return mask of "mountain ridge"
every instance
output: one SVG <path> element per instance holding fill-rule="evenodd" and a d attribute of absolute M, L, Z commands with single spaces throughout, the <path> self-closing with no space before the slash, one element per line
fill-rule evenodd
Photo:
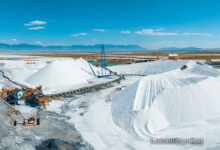
<path fill-rule="evenodd" d="M 78 52 L 90 52 L 100 51 L 101 47 L 102 44 L 90 45 L 72 45 L 68 46 L 56 45 L 51 45 L 47 46 L 37 45 L 28 44 L 24 43 L 20 44 L 10 44 L 0 43 L 0 52 L 39 52 Z M 108 51 L 146 51 L 146 49 L 137 45 L 117 45 L 107 44 L 103 46 L 105 46 L 105 50 Z"/>
<path fill-rule="evenodd" d="M 12 44 L 0 43 L 0 53 L 46 53 L 73 52 L 99 52 L 101 48 L 102 45 L 104 45 L 105 49 L 105 51 L 110 52 L 198 52 L 202 52 L 206 51 L 211 52 L 211 51 L 220 52 L 220 48 L 206 48 L 206 49 L 195 47 L 185 47 L 181 48 L 175 47 L 165 47 L 157 49 L 147 49 L 142 47 L 138 45 L 123 45 L 105 44 L 86 45 L 70 45 L 66 46 L 58 45 L 48 45 L 48 46 L 29 44 L 24 43 L 18 44 Z"/>

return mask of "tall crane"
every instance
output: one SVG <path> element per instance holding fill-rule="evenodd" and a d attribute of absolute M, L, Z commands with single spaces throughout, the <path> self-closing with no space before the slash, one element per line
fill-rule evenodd
<path fill-rule="evenodd" d="M 92 71 L 92 74 L 96 77 L 98 78 L 105 77 L 113 75 L 117 76 L 121 78 L 123 78 L 125 77 L 116 73 L 118 72 L 115 72 L 106 67 L 107 66 L 106 63 L 106 58 L 105 54 L 104 45 L 102 45 L 101 48 L 101 55 L 100 53 L 101 57 L 100 62 L 98 62 L 94 60 L 90 57 L 87 57 L 87 60 L 90 61 L 95 62 L 97 65 L 98 63 L 101 69 L 101 75 L 96 75 L 96 74 L 92 67 L 90 63 L 88 61 L 89 66 Z"/>
<path fill-rule="evenodd" d="M 94 75 L 95 76 L 99 78 L 108 76 L 115 75 L 121 78 L 125 78 L 124 77 L 118 74 L 116 74 L 118 73 L 111 70 L 105 66 L 103 65 L 99 62 L 97 62 L 91 58 L 89 57 L 87 57 L 87 60 L 89 60 L 93 62 L 96 62 L 98 64 L 99 64 L 99 65 L 101 68 L 102 69 L 109 72 L 109 75 L 103 75 L 99 76 L 101 75 L 96 75 L 90 64 L 89 63 L 90 68 L 92 71 Z"/>
<path fill-rule="evenodd" d="M 104 45 L 101 45 L 101 57 L 100 64 L 105 67 L 106 65 L 106 58 L 105 54 Z M 102 67 L 101 70 L 102 76 L 104 76 L 105 69 Z"/>

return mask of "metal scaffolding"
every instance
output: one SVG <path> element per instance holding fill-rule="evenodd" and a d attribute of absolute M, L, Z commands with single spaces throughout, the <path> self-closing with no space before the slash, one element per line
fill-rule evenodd
<path fill-rule="evenodd" d="M 101 48 L 101 57 L 100 64 L 105 67 L 106 65 L 106 58 L 105 54 L 104 45 L 102 45 Z M 101 75 L 104 76 L 106 72 L 104 68 L 102 66 L 101 69 L 102 67 L 101 71 Z"/>

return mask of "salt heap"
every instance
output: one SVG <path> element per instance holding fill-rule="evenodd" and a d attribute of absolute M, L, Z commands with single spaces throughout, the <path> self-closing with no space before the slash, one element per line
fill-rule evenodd
<path fill-rule="evenodd" d="M 112 108 L 112 114 L 114 122 L 120 127 L 125 129 L 128 132 L 134 136 L 145 139 L 146 137 L 158 135 L 161 132 L 169 132 L 169 130 L 174 129 L 183 128 L 188 125 L 195 127 L 201 122 L 211 119 L 220 118 L 220 103 L 219 99 L 220 95 L 219 91 L 220 87 L 220 82 L 219 71 L 209 66 L 194 62 L 190 62 L 187 65 L 187 69 L 183 70 L 177 69 L 162 74 L 146 76 L 139 81 L 117 94 L 113 97 Z"/>
<path fill-rule="evenodd" d="M 175 61 L 171 60 L 158 60 L 160 61 L 156 61 L 132 64 L 125 65 L 121 65 L 111 66 L 108 68 L 118 73 L 119 74 L 137 74 L 144 75 L 155 74 L 167 72 L 181 67 L 185 64 L 188 63 L 188 60 Z"/>
<path fill-rule="evenodd" d="M 55 61 L 49 64 L 35 73 L 30 76 L 26 79 L 26 82 L 30 83 L 32 85 L 37 86 L 42 85 L 43 89 L 48 88 L 52 88 L 70 86 L 86 83 L 89 83 L 86 81 L 92 78 L 93 78 L 91 69 L 89 67 L 88 62 L 87 62 L 83 59 L 78 59 L 74 60 L 72 59 L 70 60 L 66 59 L 68 60 L 63 60 Z M 95 67 L 92 68 L 95 70 Z"/>
<path fill-rule="evenodd" d="M 10 108 L 5 104 L 7 103 L 4 103 L 1 99 L 0 101 L 0 119 L 2 120 L 0 126 L 0 134 L 1 132 L 0 137 L 1 141 L 0 144 L 1 146 L 2 139 L 6 136 L 8 135 L 8 130 L 10 127 L 10 123 L 12 114 L 8 113 L 10 110 Z"/>

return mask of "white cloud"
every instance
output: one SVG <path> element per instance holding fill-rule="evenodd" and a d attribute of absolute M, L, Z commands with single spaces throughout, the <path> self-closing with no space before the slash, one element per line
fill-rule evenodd
<path fill-rule="evenodd" d="M 99 39 L 93 39 L 92 42 L 94 44 L 98 44 L 100 42 Z"/>
<path fill-rule="evenodd" d="M 155 29 L 157 30 L 151 29 L 145 29 L 141 30 L 134 33 L 141 35 L 145 35 L 160 36 L 174 36 L 179 34 L 172 32 L 159 32 L 163 30 L 161 29 Z"/>
<path fill-rule="evenodd" d="M 29 30 L 35 30 L 44 29 L 46 27 L 40 27 L 42 26 L 38 27 L 31 27 L 27 29 Z"/>
<path fill-rule="evenodd" d="M 214 35 L 210 34 L 198 33 L 194 32 L 196 33 L 191 32 L 193 33 L 189 33 L 185 32 L 187 33 L 183 33 L 183 35 L 188 36 L 192 35 L 193 36 L 203 36 L 212 37 Z"/>
<path fill-rule="evenodd" d="M 70 35 L 76 37 L 81 36 L 86 36 L 88 34 L 86 33 L 74 33 L 76 34 L 72 34 Z"/>
<path fill-rule="evenodd" d="M 13 42 L 18 42 L 17 39 L 14 38 L 10 40 Z"/>
<path fill-rule="evenodd" d="M 154 30 L 158 32 L 163 30 L 163 28 L 158 28 L 160 29 L 156 29 Z"/>
<path fill-rule="evenodd" d="M 165 47 L 185 47 L 194 46 L 192 45 L 186 45 L 189 44 L 189 43 L 190 42 L 181 40 L 177 41 L 173 41 L 171 40 L 169 41 L 158 41 L 150 43 L 147 44 L 146 47 L 152 49 L 157 49 Z"/>
<path fill-rule="evenodd" d="M 35 44 L 42 45 L 42 42 L 40 41 L 35 41 Z"/>
<path fill-rule="evenodd" d="M 107 30 L 101 29 L 93 29 L 93 31 L 104 32 Z"/>
<path fill-rule="evenodd" d="M 9 40 L 0 40 L 2 42 L 10 44 L 19 43 L 19 41 L 17 39 L 13 38 Z"/>
<path fill-rule="evenodd" d="M 94 42 L 99 42 L 99 40 L 97 39 L 93 39 Z"/>
<path fill-rule="evenodd" d="M 37 21 L 32 21 L 27 24 L 23 24 L 26 26 L 30 26 L 39 25 L 43 25 L 47 23 L 46 21 L 42 21 L 36 20 Z"/>
<path fill-rule="evenodd" d="M 121 31 L 122 34 L 130 34 L 132 32 L 130 31 Z"/>

